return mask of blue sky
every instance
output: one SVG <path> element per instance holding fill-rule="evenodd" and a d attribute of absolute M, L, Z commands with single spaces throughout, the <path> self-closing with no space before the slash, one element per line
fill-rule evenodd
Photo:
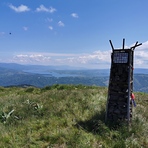
<path fill-rule="evenodd" d="M 90 68 L 110 68 L 110 57 L 111 49 L 109 41 L 111 39 L 115 48 L 120 48 L 124 37 L 126 40 L 126 48 L 131 47 L 137 41 L 144 44 L 135 50 L 135 67 L 148 68 L 148 16 L 147 18 L 148 10 L 148 1 L 146 0 L 94 0 L 2 0 L 0 3 L 0 62 L 16 63 L 23 64 L 59 65 L 65 65 Z"/>

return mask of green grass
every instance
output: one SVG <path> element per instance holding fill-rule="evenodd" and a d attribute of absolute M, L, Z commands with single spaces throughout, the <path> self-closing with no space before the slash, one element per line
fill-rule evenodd
<path fill-rule="evenodd" d="M 117 127 L 105 124 L 105 115 L 107 95 L 107 88 L 93 86 L 73 85 L 59 85 L 57 84 L 52 86 L 48 86 L 42 89 L 30 87 L 26 88 L 14 88 L 16 87 L 6 88 L 0 87 L 0 132 L 0 147 L 3 148 L 62 148 L 146 148 L 148 144 L 148 125 L 147 121 L 148 117 L 147 113 L 148 105 L 148 94 L 142 93 L 136 93 L 136 100 L 137 106 L 134 110 L 134 115 L 133 120 L 130 126 L 124 124 Z"/>

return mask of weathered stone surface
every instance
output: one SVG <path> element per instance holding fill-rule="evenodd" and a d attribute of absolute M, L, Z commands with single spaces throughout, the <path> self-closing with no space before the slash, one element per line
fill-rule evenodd
<path fill-rule="evenodd" d="M 127 63 L 124 63 L 124 60 L 122 57 L 117 57 L 116 58 L 116 63 L 113 62 L 113 58 L 112 60 L 110 75 L 109 89 L 108 94 L 107 118 L 108 118 L 111 120 L 121 120 L 125 119 L 126 120 L 128 116 L 128 108 L 127 110 L 129 99 L 130 99 L 129 92 L 131 92 L 133 88 L 133 72 L 129 73 L 130 68 L 131 66 L 129 65 L 133 65 L 133 61 L 128 59 L 131 57 L 129 56 L 128 57 Z M 126 52 L 128 56 L 129 55 L 134 56 L 133 55 L 131 50 L 125 51 L 122 50 L 122 53 Z M 132 118 L 132 106 L 128 105 L 130 106 L 130 114 Z M 117 64 L 118 59 L 120 62 L 120 58 L 123 60 L 120 64 L 118 62 Z M 116 51 L 113 51 L 113 54 L 112 59 L 114 55 L 114 53 Z M 116 54 L 119 55 L 121 54 Z M 129 88 L 130 85 L 130 90 Z M 130 58 L 132 59 L 134 58 Z"/>

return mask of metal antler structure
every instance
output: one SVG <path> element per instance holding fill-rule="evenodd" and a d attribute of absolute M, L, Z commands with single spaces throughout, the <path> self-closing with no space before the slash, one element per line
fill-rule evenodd
<path fill-rule="evenodd" d="M 135 44 L 135 45 L 127 49 L 125 49 L 125 39 L 123 39 L 123 42 L 122 49 L 114 49 L 114 47 L 111 40 L 109 40 L 112 49 L 111 60 L 110 78 L 109 80 L 108 95 L 106 109 L 106 121 L 118 121 L 125 120 L 129 122 L 131 121 L 132 117 L 132 106 L 131 95 L 133 91 L 133 70 L 134 52 L 135 48 L 143 44 L 141 42 L 139 45 L 137 41 Z"/>

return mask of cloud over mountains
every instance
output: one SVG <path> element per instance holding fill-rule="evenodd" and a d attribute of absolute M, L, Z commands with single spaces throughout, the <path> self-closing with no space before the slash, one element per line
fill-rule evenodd
<path fill-rule="evenodd" d="M 111 50 L 105 51 L 97 50 L 99 51 L 95 51 L 92 53 L 73 54 L 57 53 L 40 53 L 32 53 L 18 54 L 14 56 L 10 62 L 25 64 L 32 64 L 51 65 L 64 65 L 77 66 L 89 68 L 110 68 L 111 58 Z M 148 46 L 146 41 L 141 47 L 136 48 L 135 53 L 134 64 L 136 68 L 147 68 L 148 60 Z"/>

